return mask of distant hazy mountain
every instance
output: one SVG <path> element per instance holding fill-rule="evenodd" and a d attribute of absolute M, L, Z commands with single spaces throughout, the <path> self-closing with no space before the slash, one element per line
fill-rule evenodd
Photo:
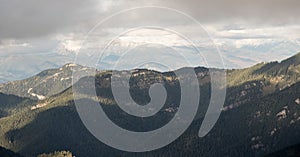
<path fill-rule="evenodd" d="M 269 61 L 278 60 L 293 55 L 293 53 L 300 50 L 300 45 L 299 41 L 282 41 L 284 40 L 264 41 L 264 42 L 252 40 L 243 44 L 238 44 L 232 45 L 232 41 L 227 42 L 224 39 L 224 43 L 217 45 L 222 54 L 224 63 L 226 68 L 244 68 L 262 61 Z M 58 68 L 69 62 L 74 62 L 76 52 L 66 48 L 57 50 L 57 52 L 38 52 L 32 53 L 28 52 L 20 53 L 7 52 L 0 55 L 0 83 L 24 79 L 34 75 L 46 69 Z M 104 62 L 100 63 L 101 67 L 99 68 L 104 68 L 111 67 L 110 63 L 114 62 L 120 58 L 122 53 L 139 45 L 134 45 L 118 42 L 116 42 L 114 46 L 111 46 L 112 50 L 108 50 L 110 55 L 103 57 Z M 212 49 L 207 46 L 202 47 L 198 47 L 201 54 L 216 54 L 215 49 Z M 179 43 L 176 49 L 184 51 L 187 58 L 190 54 L 189 52 L 195 47 L 181 47 Z M 211 61 L 211 65 L 215 67 L 220 66 L 218 61 L 215 62 Z M 175 60 L 172 55 L 167 57 Z M 143 58 L 143 55 L 139 56 Z M 201 63 L 197 63 L 196 66 Z M 138 55 L 134 57 L 139 57 Z"/>
<path fill-rule="evenodd" d="M 261 63 L 245 69 L 227 71 L 227 77 L 228 83 L 226 101 L 220 118 L 211 132 L 203 138 L 198 138 L 198 131 L 200 127 L 209 102 L 210 80 L 209 69 L 200 67 L 194 69 L 200 83 L 201 95 L 197 117 L 188 130 L 179 138 L 169 145 L 156 151 L 141 153 L 130 153 L 116 150 L 100 142 L 91 135 L 82 123 L 75 109 L 71 84 L 63 79 L 70 75 L 73 66 L 85 71 L 85 67 L 71 64 L 66 65 L 60 69 L 48 70 L 28 79 L 2 85 L 1 92 L 6 93 L 2 99 L 7 99 L 7 94 L 13 94 L 37 100 L 39 94 L 46 97 L 34 102 L 11 115 L 6 115 L 5 118 L 0 118 L 0 145 L 25 155 L 32 156 L 46 152 L 53 152 L 57 150 L 69 150 L 79 157 L 118 156 L 159 156 L 170 156 L 209 157 L 213 156 L 244 157 L 263 156 L 292 145 L 300 144 L 300 53 L 281 62 Z M 110 119 L 123 128 L 136 131 L 144 131 L 151 130 L 164 125 L 175 115 L 180 99 L 180 93 L 178 81 L 173 73 L 168 72 L 164 73 L 145 69 L 134 70 L 131 80 L 131 95 L 137 103 L 142 104 L 149 102 L 148 89 L 151 84 L 159 82 L 164 83 L 168 93 L 166 104 L 158 114 L 149 118 L 139 118 L 125 114 L 117 105 L 112 94 L 110 86 L 111 71 L 101 71 L 94 77 L 87 77 L 80 80 L 83 84 L 90 79 L 95 79 L 98 98 L 89 101 L 99 101 Z"/>
<path fill-rule="evenodd" d="M 23 52 L 17 53 L 9 53 L 9 52 L 0 55 L 0 80 L 1 82 L 5 82 L 25 79 L 31 76 L 35 75 L 40 72 L 47 69 L 58 68 L 63 65 L 70 62 L 73 62 L 74 58 L 71 54 L 70 56 L 63 55 L 56 53 L 48 53 L 44 52 L 38 53 L 40 52 L 32 53 L 21 53 Z"/>

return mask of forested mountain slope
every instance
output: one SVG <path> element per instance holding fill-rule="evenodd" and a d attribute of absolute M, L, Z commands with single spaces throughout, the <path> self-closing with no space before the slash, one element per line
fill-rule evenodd
<path fill-rule="evenodd" d="M 0 119 L 0 145 L 27 156 L 32 156 L 48 152 L 53 152 L 57 150 L 69 150 L 79 157 L 118 156 L 187 156 L 196 157 L 200 156 L 207 157 L 216 156 L 243 157 L 263 156 L 286 147 L 300 143 L 300 104 L 299 59 L 300 53 L 280 63 L 262 63 L 249 68 L 237 70 L 227 70 L 227 77 L 228 82 L 226 99 L 221 117 L 211 132 L 203 138 L 198 138 L 198 132 L 209 103 L 210 80 L 209 69 L 199 67 L 194 69 L 199 81 L 201 92 L 198 115 L 187 131 L 179 138 L 168 146 L 152 152 L 138 153 L 130 153 L 116 150 L 100 142 L 89 133 L 82 123 L 76 111 L 71 84 L 60 84 L 60 79 L 49 79 L 50 84 L 59 84 L 59 91 L 52 88 L 46 88 L 36 93 L 45 95 L 44 99 L 36 100 L 26 107 L 12 115 L 7 115 Z M 95 79 L 97 97 L 86 101 L 99 101 L 111 120 L 123 128 L 136 131 L 147 131 L 163 126 L 175 115 L 180 99 L 180 86 L 174 73 L 169 72 L 163 73 L 145 69 L 136 69 L 130 81 L 131 86 L 130 90 L 132 98 L 139 104 L 145 104 L 150 101 L 148 90 L 151 84 L 159 82 L 164 83 L 168 94 L 166 104 L 158 114 L 149 118 L 139 118 L 125 114 L 116 104 L 110 86 L 112 71 L 106 71 L 98 72 L 96 77 L 85 77 L 79 81 L 86 82 L 90 79 Z M 27 94 L 27 88 L 34 84 L 26 83 L 13 82 L 2 86 L 2 91 L 33 99 L 37 98 Z M 57 70 L 48 75 L 47 77 L 55 75 Z M 32 82 L 42 76 L 34 76 Z M 27 85 L 24 89 L 17 83 Z M 39 86 L 36 90 L 43 87 Z M 49 83 L 46 80 L 45 85 Z M 13 92 L 14 88 L 18 90 Z"/>

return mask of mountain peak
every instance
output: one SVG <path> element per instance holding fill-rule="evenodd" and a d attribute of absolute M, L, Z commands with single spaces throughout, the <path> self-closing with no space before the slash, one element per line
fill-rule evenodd
<path fill-rule="evenodd" d="M 73 63 L 72 63 L 68 63 L 63 66 L 64 67 L 76 67 L 80 65 Z"/>

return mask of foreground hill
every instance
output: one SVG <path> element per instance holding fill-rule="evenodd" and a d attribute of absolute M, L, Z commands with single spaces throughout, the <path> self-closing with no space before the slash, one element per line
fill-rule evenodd
<path fill-rule="evenodd" d="M 281 150 L 273 153 L 265 157 L 300 157 L 300 145 L 293 145 L 295 146 L 291 146 L 287 148 Z"/>
<path fill-rule="evenodd" d="M 83 125 L 77 113 L 74 105 L 72 89 L 70 84 L 63 85 L 64 90 L 56 90 L 43 88 L 45 97 L 44 99 L 32 103 L 30 107 L 0 119 L 0 145 L 25 155 L 32 156 L 46 152 L 53 152 L 57 150 L 69 150 L 80 157 L 117 156 L 192 156 L 215 157 L 219 156 L 244 157 L 262 156 L 283 148 L 300 143 L 300 104 L 299 59 L 300 53 L 280 63 L 262 63 L 246 69 L 236 70 L 228 70 L 227 75 L 228 84 L 226 100 L 221 117 L 211 132 L 203 138 L 198 138 L 198 132 L 208 105 L 210 96 L 210 76 L 207 68 L 194 68 L 200 84 L 201 98 L 197 117 L 188 130 L 178 139 L 166 147 L 152 152 L 140 153 L 130 153 L 116 150 L 105 145 L 93 137 Z M 164 125 L 175 115 L 180 99 L 179 83 L 173 73 L 163 73 L 144 69 L 135 71 L 131 81 L 131 94 L 135 101 L 142 105 L 149 102 L 148 90 L 150 85 L 157 82 L 163 82 L 169 94 L 166 104 L 158 114 L 149 118 L 139 118 L 125 114 L 117 105 L 112 94 L 110 86 L 111 71 L 99 72 L 96 77 L 86 77 L 79 81 L 85 82 L 89 79 L 96 79 L 97 98 L 86 101 L 99 101 L 110 119 L 120 126 L 129 130 L 140 131 L 152 130 Z M 23 80 L 26 88 L 22 90 L 21 83 L 13 82 L 2 86 L 5 92 L 26 96 L 33 99 L 32 95 L 26 95 L 26 89 L 34 84 L 28 85 L 29 80 Z M 55 71 L 49 75 L 54 76 Z M 17 87 L 12 84 L 19 84 Z M 45 85 L 49 83 L 46 80 Z M 16 88 L 16 92 L 12 89 Z"/>
<path fill-rule="evenodd" d="M 3 157 L 22 157 L 22 156 L 18 154 L 4 148 L 0 147 L 0 156 Z"/>
<path fill-rule="evenodd" d="M 45 154 L 46 153 L 38 155 L 37 157 L 73 157 L 71 152 L 67 151 L 57 151 L 53 153 Z M 2 147 L 0 147 L 0 156 L 3 157 L 25 157 L 20 155 L 10 150 L 6 149 Z"/>
<path fill-rule="evenodd" d="M 0 119 L 1 117 L 5 117 L 11 115 L 12 115 L 21 111 L 25 108 L 27 108 L 31 106 L 33 104 L 37 102 L 28 98 L 19 97 L 14 95 L 9 94 L 9 95 L 1 93 L 0 94 Z"/>

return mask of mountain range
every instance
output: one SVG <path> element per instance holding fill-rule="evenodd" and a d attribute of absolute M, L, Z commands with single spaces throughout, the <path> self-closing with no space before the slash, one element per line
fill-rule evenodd
<path fill-rule="evenodd" d="M 23 80 L 8 82 L 0 85 L 0 146 L 10 149 L 25 156 L 36 156 L 40 154 L 53 152 L 59 150 L 69 150 L 76 156 L 82 157 L 117 156 L 155 156 L 162 157 L 173 156 L 234 157 L 249 157 L 281 154 L 281 150 L 300 143 L 300 53 L 280 62 L 260 63 L 248 68 L 227 70 L 227 87 L 226 100 L 220 117 L 213 129 L 203 138 L 198 138 L 198 132 L 209 104 L 211 83 L 209 69 L 204 67 L 193 68 L 199 81 L 201 93 L 198 112 L 196 117 L 186 132 L 170 145 L 154 151 L 141 153 L 132 153 L 117 150 L 106 145 L 96 139 L 85 127 L 79 117 L 75 107 L 72 86 L 72 72 L 92 70 L 90 68 L 74 64 L 67 64 L 60 68 L 43 71 L 36 75 Z M 127 114 L 118 107 L 111 90 L 110 82 L 113 71 L 97 71 L 96 76 L 85 77 L 78 81 L 86 82 L 90 79 L 95 79 L 97 98 L 92 100 L 99 102 L 109 118 L 118 125 L 126 129 L 136 131 L 149 131 L 167 124 L 176 112 L 180 101 L 180 86 L 174 72 L 162 72 L 145 69 L 137 69 L 129 71 L 118 71 L 128 73 L 133 72 L 130 81 L 130 94 L 138 104 L 145 104 L 151 101 L 147 91 L 152 83 L 163 83 L 168 93 L 165 106 L 154 116 L 147 118 L 138 118 Z"/>
<path fill-rule="evenodd" d="M 37 74 L 43 70 L 51 68 L 58 68 L 67 63 L 75 61 L 77 51 L 73 51 L 68 48 L 63 47 L 55 50 L 52 48 L 47 49 L 43 52 L 35 49 L 25 49 L 23 48 L 16 51 L 16 52 L 5 49 L 2 51 L 8 53 L 0 53 L 0 60 L 1 64 L 0 71 L 0 83 L 5 83 L 11 81 L 24 79 Z M 282 40 L 263 40 L 264 42 L 252 40 L 241 45 L 231 41 L 222 40 L 222 43 L 216 43 L 222 53 L 224 63 L 227 68 L 244 68 L 262 61 L 280 60 L 292 55 L 299 50 L 299 40 L 294 41 L 281 39 Z M 110 50 L 110 56 L 106 56 L 103 60 L 108 63 L 113 60 L 119 59 L 123 55 L 119 55 L 126 50 L 131 49 L 133 45 L 128 45 L 121 42 L 117 42 L 118 45 L 112 46 L 113 50 Z M 197 48 L 203 53 L 210 53 L 216 50 L 204 45 L 205 49 L 201 46 Z M 194 47 L 178 47 L 175 48 L 188 54 Z M 111 65 L 102 64 L 103 68 L 110 67 Z M 167 57 L 173 57 L 172 55 Z"/>

